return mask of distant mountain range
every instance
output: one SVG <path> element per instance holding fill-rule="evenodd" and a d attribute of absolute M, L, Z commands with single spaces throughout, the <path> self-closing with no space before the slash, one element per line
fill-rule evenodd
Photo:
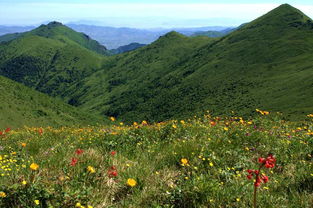
<path fill-rule="evenodd" d="M 297 9 L 287 4 L 284 4 L 255 20 L 221 37 L 213 38 L 203 36 L 189 37 L 174 31 L 163 35 L 152 43 L 128 52 L 111 56 L 107 55 L 107 50 L 83 34 L 75 31 L 59 23 L 53 22 L 47 25 L 43 25 L 27 33 L 23 33 L 14 39 L 0 44 L 0 74 L 51 96 L 57 97 L 74 106 L 85 111 L 108 116 L 113 116 L 125 121 L 161 121 L 175 118 L 180 119 L 203 113 L 209 110 L 215 115 L 229 115 L 232 110 L 240 115 L 249 116 L 254 114 L 256 108 L 282 112 L 289 118 L 296 118 L 313 112 L 313 55 L 313 21 Z"/>
<path fill-rule="evenodd" d="M 156 40 L 161 36 L 171 31 L 176 31 L 181 33 L 185 35 L 192 35 L 196 32 L 215 31 L 223 31 L 231 28 L 222 27 L 218 26 L 209 27 L 191 28 L 175 28 L 167 29 L 161 28 L 147 29 L 123 28 L 119 28 L 99 26 L 78 24 L 68 24 L 67 26 L 79 32 L 83 32 L 103 45 L 109 49 L 116 49 L 119 47 L 128 45 L 133 43 L 148 44 Z M 36 28 L 33 26 L 26 27 L 22 27 L 12 26 L 13 27 L 5 26 L 0 26 L 0 35 L 7 35 L 0 38 L 0 42 L 12 39 L 18 35 L 17 33 L 23 32 L 31 30 Z"/>

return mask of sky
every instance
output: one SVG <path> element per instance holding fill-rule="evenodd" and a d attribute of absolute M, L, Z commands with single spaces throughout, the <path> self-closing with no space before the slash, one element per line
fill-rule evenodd
<path fill-rule="evenodd" d="M 43 24 L 54 20 L 64 23 L 76 23 L 118 27 L 151 28 L 193 27 L 212 26 L 237 26 L 243 23 L 251 21 L 273 9 L 283 3 L 288 3 L 299 9 L 312 18 L 313 16 L 313 0 L 282 0 L 249 0 L 239 0 L 235 1 L 227 0 L 0 0 L 0 25 L 17 25 L 22 26 Z"/>

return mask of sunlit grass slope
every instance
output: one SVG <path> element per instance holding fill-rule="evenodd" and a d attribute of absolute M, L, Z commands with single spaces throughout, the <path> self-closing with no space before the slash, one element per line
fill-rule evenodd
<path fill-rule="evenodd" d="M 153 121 L 160 121 L 171 118 L 181 118 L 190 116 L 195 113 L 210 110 L 216 115 L 227 114 L 234 110 L 245 116 L 251 115 L 255 108 L 261 107 L 273 111 L 282 111 L 286 117 L 298 118 L 312 111 L 313 107 L 312 85 L 313 81 L 313 22 L 300 11 L 289 5 L 285 4 L 220 39 L 209 39 L 189 38 L 173 32 L 166 35 L 150 45 L 129 53 L 117 56 L 106 63 L 103 69 L 88 77 L 69 89 L 69 94 L 74 94 L 75 104 L 87 109 L 95 109 L 105 114 L 116 116 L 127 121 L 148 119 Z"/>
<path fill-rule="evenodd" d="M 31 89 L 23 85 L 10 80 L 4 77 L 0 76 L 0 127 L 1 129 L 9 127 L 14 128 L 26 126 L 59 126 L 86 125 L 90 124 L 103 123 L 104 119 L 99 116 L 92 115 L 67 104 L 63 103 L 63 101 L 49 97 L 49 96 Z"/>

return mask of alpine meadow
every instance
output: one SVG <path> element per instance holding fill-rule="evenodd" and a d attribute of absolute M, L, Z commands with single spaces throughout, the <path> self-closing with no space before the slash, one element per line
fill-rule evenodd
<path fill-rule="evenodd" d="M 30 26 L 16 27 L 0 26 L 0 58 L 0 208 L 103 208 L 107 207 L 202 208 L 229 208 L 268 207 L 312 208 L 313 201 L 313 20 L 296 8 L 288 4 L 282 4 L 260 17 L 237 27 L 215 27 L 221 30 L 197 31 L 189 30 L 187 36 L 175 31 L 168 32 L 149 44 L 138 41 L 109 50 L 91 36 L 101 37 L 101 33 L 95 33 L 92 29 L 100 26 L 76 25 L 77 28 L 89 28 L 90 34 L 81 33 L 58 21 L 42 24 L 34 29 Z M 119 31 L 136 31 L 136 36 L 143 37 L 152 31 L 119 28 Z"/>

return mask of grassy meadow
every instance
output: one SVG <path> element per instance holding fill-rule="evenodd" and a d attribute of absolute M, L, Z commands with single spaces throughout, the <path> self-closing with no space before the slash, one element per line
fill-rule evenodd
<path fill-rule="evenodd" d="M 259 168 L 258 157 L 266 157 L 270 152 L 276 159 L 276 166 L 271 169 L 262 169 L 262 173 L 268 175 L 269 181 L 258 186 L 257 207 L 312 207 L 313 201 L 313 139 L 313 114 L 308 115 L 300 122 L 292 122 L 281 120 L 282 115 L 260 111 L 260 115 L 248 121 L 236 116 L 223 118 L 207 115 L 184 120 L 173 120 L 152 124 L 145 122 L 126 125 L 112 118 L 111 125 L 102 126 L 70 127 L 55 128 L 51 127 L 35 128 L 5 129 L 1 130 L 0 142 L 0 207 L 58 207 L 100 208 L 105 207 L 204 207 L 252 207 L 254 182 L 247 179 L 247 170 Z"/>

